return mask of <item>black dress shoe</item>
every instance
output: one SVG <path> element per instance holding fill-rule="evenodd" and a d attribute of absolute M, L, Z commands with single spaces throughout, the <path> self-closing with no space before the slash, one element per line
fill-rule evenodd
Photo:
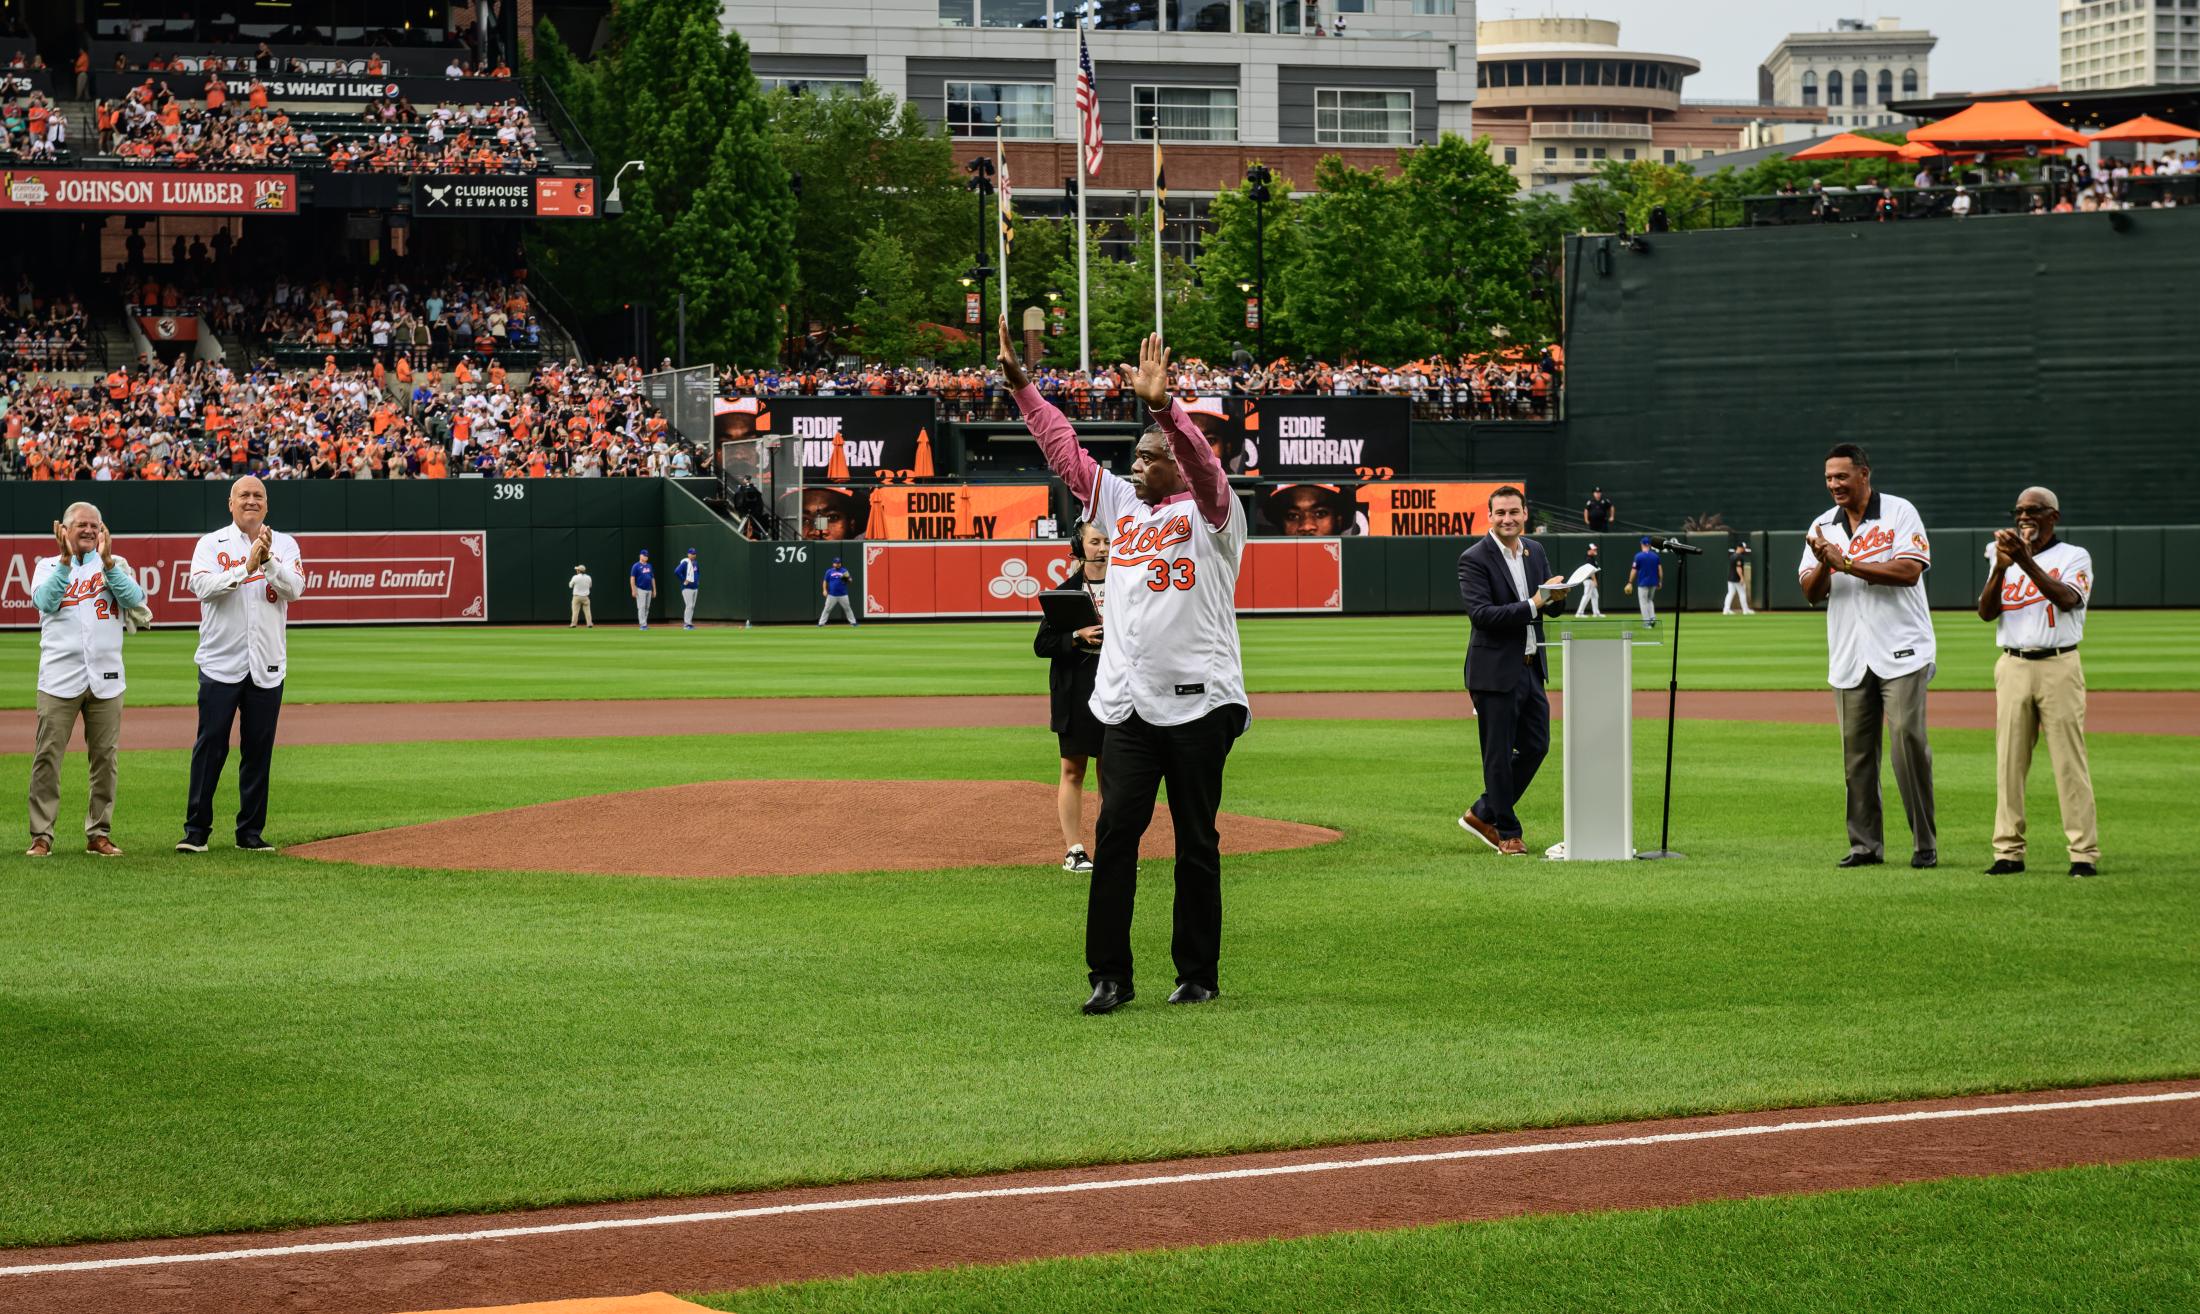
<path fill-rule="evenodd" d="M 1937 851 L 1926 851 L 1913 854 L 1909 864 L 1915 869 L 1927 869 L 1937 867 Z"/>
<path fill-rule="evenodd" d="M 1876 865 L 1880 865 L 1884 862 L 1881 856 L 1864 853 L 1851 852 L 1837 863 L 1837 867 L 1845 869 Z"/>
<path fill-rule="evenodd" d="M 2095 864 L 2086 862 L 2072 862 L 2068 873 L 2071 877 L 2086 878 L 2097 876 L 2097 869 Z"/>
<path fill-rule="evenodd" d="M 2022 874 L 2026 871 L 2026 865 L 2022 860 L 1997 859 L 1982 874 L 1997 875 Z"/>
<path fill-rule="evenodd" d="M 1212 1001 L 1219 996 L 1219 990 L 1195 983 L 1184 983 L 1177 986 L 1166 1002 L 1172 1004 L 1198 1004 Z"/>
<path fill-rule="evenodd" d="M 1136 993 L 1129 987 L 1110 980 L 1101 980 L 1095 984 L 1091 995 L 1081 1008 L 1087 1015 L 1102 1015 L 1113 1011 L 1134 998 Z"/>

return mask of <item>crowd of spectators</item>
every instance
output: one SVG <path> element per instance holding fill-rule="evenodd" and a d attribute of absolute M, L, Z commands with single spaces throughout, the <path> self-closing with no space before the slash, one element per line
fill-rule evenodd
<path fill-rule="evenodd" d="M 7 408 L 0 422 L 0 463 L 10 477 L 34 480 L 227 479 L 249 472 L 265 479 L 371 478 L 679 476 L 702 471 L 709 458 L 677 435 L 642 393 L 638 364 L 547 363 L 520 387 L 494 362 L 480 370 L 462 358 L 451 371 L 418 371 L 407 386 L 382 369 L 283 369 L 266 360 L 241 373 L 219 362 L 178 360 L 170 364 L 115 371 L 90 385 L 71 386 L 10 370 L 0 391 Z"/>
<path fill-rule="evenodd" d="M 1263 368 L 1246 359 L 1223 367 L 1192 359 L 1178 364 L 1174 390 L 1180 396 L 1300 394 L 1339 396 L 1402 396 L 1412 401 L 1417 419 L 1538 420 L 1553 418 L 1561 381 L 1562 349 L 1554 346 L 1532 355 L 1522 352 L 1490 357 L 1431 358 L 1398 365 L 1279 360 Z M 997 369 L 865 365 L 845 368 L 728 370 L 720 374 L 720 395 L 874 395 L 929 394 L 940 397 L 949 415 L 968 421 L 1003 421 L 1016 418 L 1004 378 Z M 1107 420 L 1135 419 L 1136 408 L 1127 377 L 1119 367 L 1100 367 L 1089 374 L 1057 365 L 1029 371 L 1035 387 L 1075 418 Z"/>
<path fill-rule="evenodd" d="M 68 157 L 68 121 L 65 114 L 41 92 L 31 91 L 26 95 L 12 86 L 0 92 L 0 160 L 46 163 L 62 160 Z"/>
<path fill-rule="evenodd" d="M 49 294 L 39 291 L 28 274 L 20 275 L 13 294 L 0 304 L 0 357 L 12 369 L 32 372 L 84 368 L 90 361 L 87 315 L 82 300 L 73 293 Z"/>
<path fill-rule="evenodd" d="M 339 171 L 474 174 L 534 172 L 540 165 L 536 130 L 525 106 L 514 100 L 498 104 L 440 105 L 423 112 L 400 94 L 366 105 L 353 129 L 338 129 L 324 115 L 295 121 L 286 109 L 271 106 L 267 88 L 255 77 L 240 111 L 219 76 L 207 79 L 200 103 L 186 103 L 163 81 L 147 78 L 120 100 L 99 100 L 92 110 L 101 153 L 118 156 L 123 163 L 204 168 L 326 167 Z"/>
<path fill-rule="evenodd" d="M 237 77 L 307 77 L 354 71 L 352 57 L 285 57 L 276 55 L 268 43 L 262 41 L 253 55 L 177 54 L 149 51 L 134 59 L 129 52 L 117 52 L 111 65 L 114 72 L 225 74 Z M 446 78 L 511 78 L 512 69 L 501 60 L 483 61 L 468 47 L 454 47 L 443 73 Z M 378 51 L 370 49 L 355 71 L 368 78 L 394 76 L 397 71 Z"/>

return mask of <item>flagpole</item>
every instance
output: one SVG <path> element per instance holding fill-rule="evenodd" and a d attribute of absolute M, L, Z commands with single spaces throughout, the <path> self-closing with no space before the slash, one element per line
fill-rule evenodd
<path fill-rule="evenodd" d="M 1154 138 L 1154 228 L 1153 233 L 1155 333 L 1160 336 L 1163 331 L 1163 283 L 1162 260 L 1163 204 L 1164 197 L 1159 109 L 1157 105 L 1153 124 Z"/>
<path fill-rule="evenodd" d="M 996 115 L 996 173 L 998 189 L 996 223 L 999 297 L 1003 315 L 1011 318 L 1011 332 L 1020 334 L 1021 326 L 1013 321 L 1009 289 L 1007 255 L 1007 225 L 1012 199 L 1012 190 L 1005 159 L 1005 144 L 1001 138 L 1000 119 Z"/>
<path fill-rule="evenodd" d="M 1087 274 L 1086 193 L 1090 178 L 1084 175 L 1081 145 L 1078 168 L 1080 174 L 1076 203 L 1080 372 L 1090 376 L 1089 310 Z"/>

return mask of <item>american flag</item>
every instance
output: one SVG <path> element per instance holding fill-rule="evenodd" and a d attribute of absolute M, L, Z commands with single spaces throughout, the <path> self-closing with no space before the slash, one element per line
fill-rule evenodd
<path fill-rule="evenodd" d="M 1097 177 L 1101 167 L 1104 145 L 1096 82 L 1093 67 L 1085 41 L 1084 30 L 1080 24 L 1079 68 L 1075 93 L 1081 121 L 1081 136 L 1084 149 L 1085 171 L 1089 176 Z"/>

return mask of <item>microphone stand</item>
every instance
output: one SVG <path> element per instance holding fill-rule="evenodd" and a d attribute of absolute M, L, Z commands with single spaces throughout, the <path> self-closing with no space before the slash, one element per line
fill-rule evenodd
<path fill-rule="evenodd" d="M 1687 552 L 1673 552 L 1678 564 L 1679 600 L 1675 610 L 1668 692 L 1668 718 L 1660 844 L 1657 850 L 1636 854 L 1639 860 L 1665 860 L 1686 858 L 1684 854 L 1671 850 L 1669 846 L 1674 744 L 1677 704 L 1678 639 L 1682 616 L 1687 606 Z"/>

